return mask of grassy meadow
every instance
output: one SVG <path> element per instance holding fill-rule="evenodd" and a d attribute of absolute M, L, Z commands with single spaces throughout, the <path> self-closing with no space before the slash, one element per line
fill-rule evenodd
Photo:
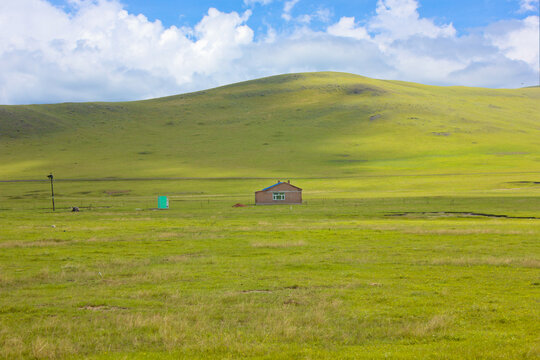
<path fill-rule="evenodd" d="M 484 176 L 395 178 L 332 180 L 297 179 L 293 182 L 306 188 L 304 205 L 231 207 L 237 202 L 253 204 L 252 190 L 262 188 L 268 180 L 224 180 L 57 182 L 56 213 L 50 211 L 49 183 L 4 183 L 0 224 L 0 357 L 9 358 L 175 359 L 180 358 L 328 358 L 379 358 L 532 359 L 540 357 L 539 339 L 540 259 L 540 186 L 514 183 L 531 177 L 500 175 L 498 187 L 481 190 L 463 184 L 484 181 Z M 453 195 L 448 189 L 420 193 L 405 191 L 415 183 L 462 184 Z M 156 195 L 169 192 L 171 210 L 155 211 Z M 5 200 L 6 189 L 20 199 Z M 81 206 L 81 213 L 69 212 L 73 205 Z M 348 190 L 354 183 L 367 189 Z M 387 188 L 375 184 L 389 180 Z M 509 219 L 484 215 L 509 215 Z"/>
<path fill-rule="evenodd" d="M 441 88 L 331 73 L 274 77 L 192 94 L 132 103 L 112 103 L 0 106 L 0 359 L 242 359 L 539 359 L 540 351 L 540 88 L 503 90 L 460 88 Z M 255 191 L 285 179 L 304 189 L 302 205 L 253 206 Z M 55 175 L 56 212 L 51 212 L 50 185 L 45 176 L 52 170 Z M 170 210 L 157 210 L 157 195 L 169 196 Z M 233 208 L 238 202 L 249 206 Z"/>
<path fill-rule="evenodd" d="M 246 82 L 200 92 L 144 101 L 121 103 L 71 103 L 46 105 L 0 106 L 0 180 L 41 179 L 52 171 L 59 178 L 70 179 L 184 177 L 337 177 L 380 174 L 427 174 L 526 171 L 540 171 L 540 87 L 508 90 L 454 87 L 436 87 L 402 82 L 377 80 L 343 73 L 313 73 L 284 75 Z"/>

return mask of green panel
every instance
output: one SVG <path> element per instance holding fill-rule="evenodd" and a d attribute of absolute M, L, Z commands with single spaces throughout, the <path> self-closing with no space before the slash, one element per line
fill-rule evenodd
<path fill-rule="evenodd" d="M 158 209 L 168 209 L 169 207 L 169 201 L 167 197 L 168 196 L 158 196 Z"/>

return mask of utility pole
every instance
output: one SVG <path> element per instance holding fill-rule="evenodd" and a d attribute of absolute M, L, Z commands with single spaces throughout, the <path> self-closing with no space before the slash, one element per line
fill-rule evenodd
<path fill-rule="evenodd" d="M 53 180 L 53 174 L 51 173 L 47 176 L 50 180 L 51 184 L 51 188 L 52 202 L 53 211 L 55 211 L 54 193 Z"/>

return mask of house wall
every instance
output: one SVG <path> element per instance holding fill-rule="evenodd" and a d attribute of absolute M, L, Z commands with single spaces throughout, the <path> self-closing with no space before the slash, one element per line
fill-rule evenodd
<path fill-rule="evenodd" d="M 264 191 L 259 191 L 255 193 L 255 204 L 302 204 L 302 191 L 291 185 L 287 183 L 282 183 L 268 190 Z M 273 192 L 281 192 L 285 193 L 285 200 L 273 200 Z"/>
<path fill-rule="evenodd" d="M 273 189 L 266 191 L 255 192 L 255 203 L 258 204 L 302 204 L 302 195 L 301 191 L 278 191 L 285 193 L 285 200 L 273 200 L 273 192 L 277 191 Z"/>

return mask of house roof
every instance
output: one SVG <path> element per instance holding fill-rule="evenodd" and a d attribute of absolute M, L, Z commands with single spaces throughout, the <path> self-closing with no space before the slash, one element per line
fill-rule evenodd
<path fill-rule="evenodd" d="M 277 183 L 270 186 L 261 190 L 261 191 L 265 191 L 270 189 L 282 183 L 283 182 L 277 182 Z"/>
<path fill-rule="evenodd" d="M 259 191 L 266 191 L 273 188 L 273 187 L 277 186 L 281 184 L 286 184 L 299 190 L 303 190 L 302 189 L 297 187 L 293 185 L 288 182 L 284 182 L 278 181 L 277 183 L 270 186 Z"/>

